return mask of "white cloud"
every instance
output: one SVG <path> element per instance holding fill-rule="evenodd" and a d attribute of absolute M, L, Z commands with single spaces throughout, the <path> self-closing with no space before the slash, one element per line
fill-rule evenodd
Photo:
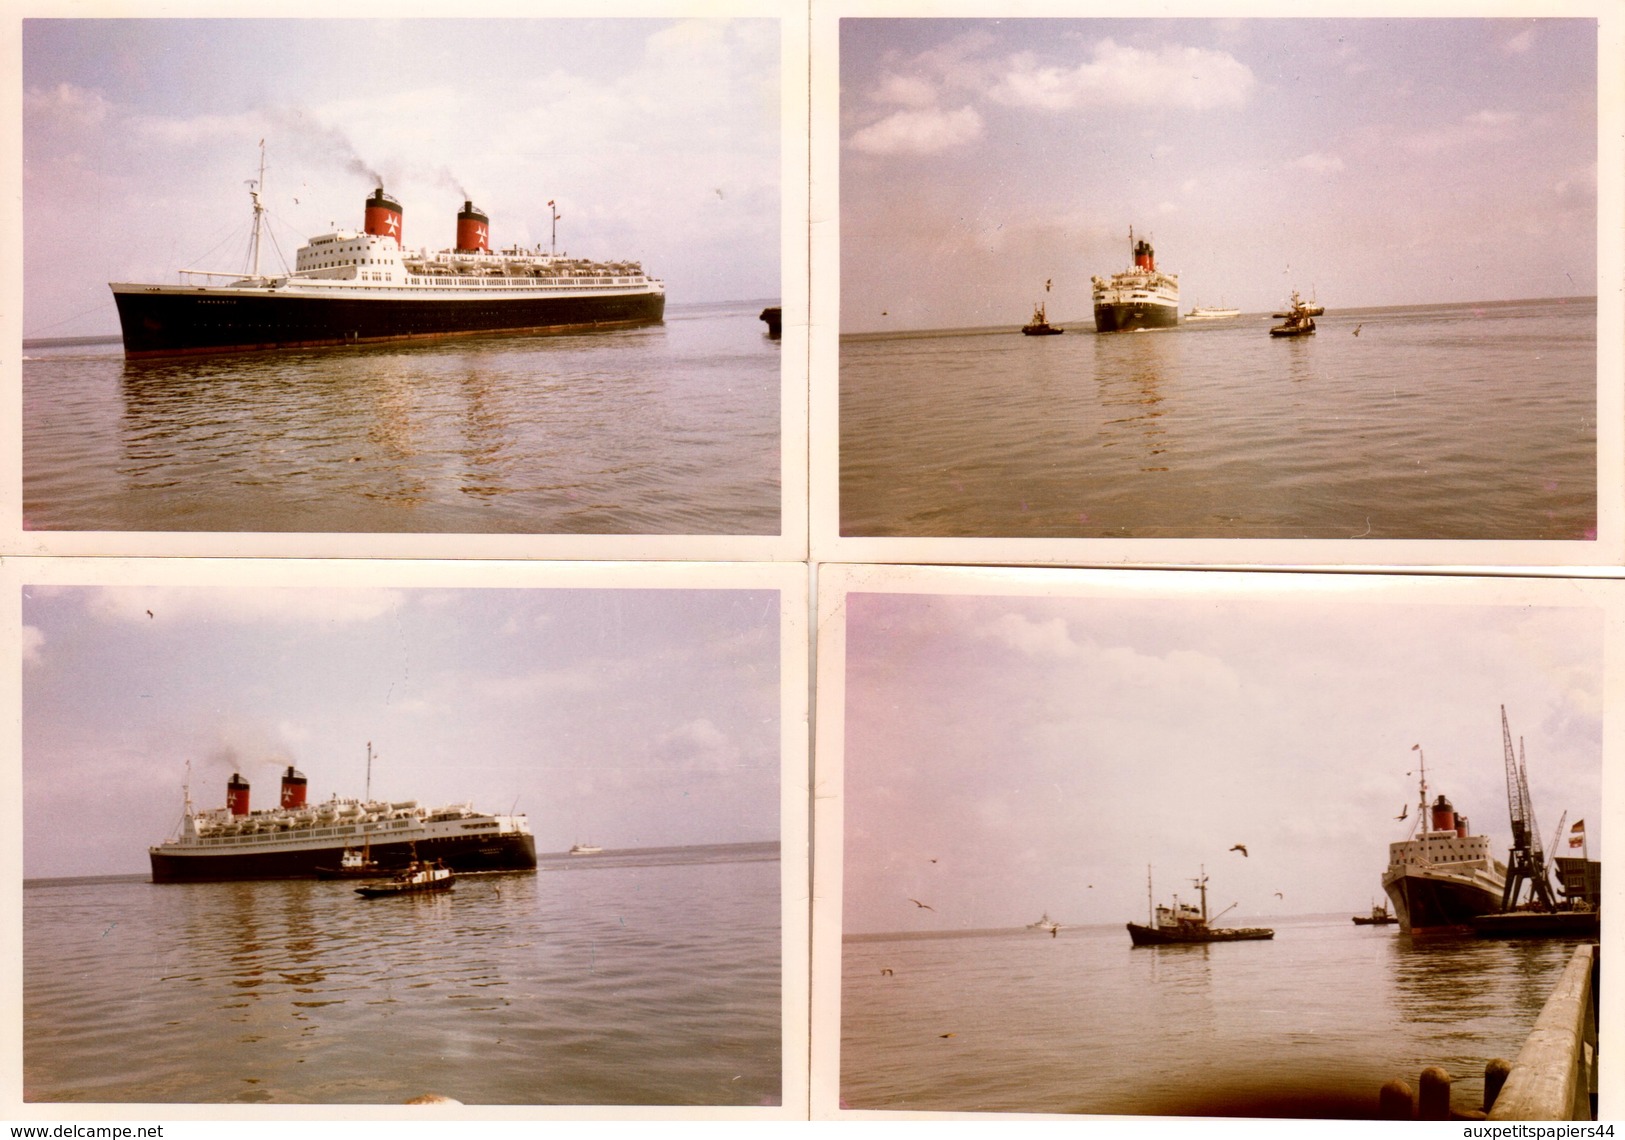
<path fill-rule="evenodd" d="M 980 115 L 973 107 L 965 106 L 956 111 L 924 110 L 907 110 L 899 111 L 855 133 L 847 144 L 853 149 L 875 155 L 901 154 L 924 155 L 937 153 L 970 143 L 983 136 L 984 124 Z"/>
<path fill-rule="evenodd" d="M 49 120 L 55 124 L 88 127 L 98 126 L 110 116 L 113 107 L 100 92 L 65 83 L 49 89 L 32 89 L 26 92 L 24 98 L 24 114 Z"/>
<path fill-rule="evenodd" d="M 1035 621 L 1019 613 L 1007 613 L 982 630 L 982 635 L 1000 642 L 1026 656 L 1051 659 L 1069 659 L 1079 656 L 1080 646 L 1072 639 L 1066 619 L 1059 617 Z"/>
<path fill-rule="evenodd" d="M 1067 110 L 1083 107 L 1139 106 L 1202 110 L 1244 105 L 1257 82 L 1250 68 L 1223 51 L 1169 45 L 1154 53 L 1106 40 L 1094 45 L 1092 59 L 1073 68 L 1040 65 L 1030 53 L 1014 57 L 1004 78 L 990 92 L 990 98 L 1007 105 L 1052 110 Z"/>
<path fill-rule="evenodd" d="M 1339 156 L 1313 152 L 1299 157 L 1288 164 L 1292 168 L 1306 171 L 1315 174 L 1330 174 L 1344 170 L 1344 163 Z"/>
<path fill-rule="evenodd" d="M 45 641 L 45 635 L 38 627 L 24 625 L 21 632 L 21 640 L 22 662 L 26 665 L 36 665 L 41 663 L 43 659 L 41 651 Z"/>
<path fill-rule="evenodd" d="M 653 752 L 656 757 L 682 770 L 720 772 L 728 771 L 738 766 L 740 751 L 726 734 L 707 718 L 697 718 L 667 732 L 654 743 Z"/>
<path fill-rule="evenodd" d="M 918 108 L 929 108 L 935 104 L 937 97 L 936 87 L 930 82 L 917 77 L 894 75 L 888 77 L 878 85 L 873 96 L 875 102 L 900 105 Z"/>
<path fill-rule="evenodd" d="M 1525 54 L 1533 47 L 1536 36 L 1536 28 L 1532 25 L 1523 31 L 1503 42 L 1502 47 L 1503 53 L 1507 55 Z"/>
<path fill-rule="evenodd" d="M 1593 164 L 1588 167 L 1581 168 L 1570 172 L 1553 185 L 1554 196 L 1561 202 L 1570 202 L 1585 203 L 1594 202 L 1597 196 L 1598 176 L 1597 166 Z"/>

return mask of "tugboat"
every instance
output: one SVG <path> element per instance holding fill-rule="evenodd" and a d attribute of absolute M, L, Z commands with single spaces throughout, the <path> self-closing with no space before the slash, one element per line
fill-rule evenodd
<path fill-rule="evenodd" d="M 1285 317 L 1285 323 L 1270 328 L 1270 335 L 1276 337 L 1293 337 L 1311 335 L 1317 330 L 1313 316 L 1323 314 L 1324 310 L 1322 306 L 1305 304 L 1301 299 L 1297 291 L 1293 291 L 1288 312 L 1275 314 L 1276 317 Z"/>
<path fill-rule="evenodd" d="M 1387 903 L 1372 905 L 1369 915 L 1356 915 L 1352 917 L 1352 922 L 1357 925 L 1388 925 L 1397 923 L 1398 919 L 1387 909 Z"/>
<path fill-rule="evenodd" d="M 316 878 L 323 880 L 356 880 L 384 878 L 396 872 L 379 864 L 370 857 L 370 847 L 365 844 L 361 851 L 351 848 L 345 849 L 337 867 L 321 866 L 316 868 Z"/>
<path fill-rule="evenodd" d="M 1172 906 L 1155 905 L 1147 925 L 1126 923 L 1133 945 L 1137 946 L 1273 939 L 1274 930 L 1269 928 L 1221 928 L 1210 925 L 1237 904 L 1210 918 L 1207 908 L 1206 889 L 1208 880 L 1204 868 L 1193 882 L 1200 894 L 1200 908 L 1181 902 L 1175 895 Z M 1151 876 L 1148 867 L 1148 901 L 1151 895 Z"/>
<path fill-rule="evenodd" d="M 357 894 L 369 899 L 394 895 L 443 891 L 450 890 L 455 885 L 455 878 L 452 871 L 438 860 L 432 863 L 415 862 L 394 877 L 383 883 L 355 888 Z"/>
<path fill-rule="evenodd" d="M 1031 336 L 1038 336 L 1059 335 L 1064 333 L 1064 329 L 1050 325 L 1047 321 L 1044 303 L 1035 306 L 1033 317 L 1021 330 L 1024 335 Z"/>

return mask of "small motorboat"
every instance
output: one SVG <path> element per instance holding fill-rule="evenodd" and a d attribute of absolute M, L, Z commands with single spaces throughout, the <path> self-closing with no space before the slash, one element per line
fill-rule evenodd
<path fill-rule="evenodd" d="M 454 886 L 455 878 L 452 871 L 437 860 L 433 863 L 416 862 L 390 879 L 370 885 L 355 888 L 356 893 L 365 898 L 373 898 L 394 895 L 446 891 Z"/>
<path fill-rule="evenodd" d="M 589 844 L 578 844 L 572 846 L 568 854 L 574 856 L 581 856 L 601 854 L 604 849 L 600 847 Z"/>

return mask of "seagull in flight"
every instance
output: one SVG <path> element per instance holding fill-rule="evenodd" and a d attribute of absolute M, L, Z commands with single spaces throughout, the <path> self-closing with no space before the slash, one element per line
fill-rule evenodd
<path fill-rule="evenodd" d="M 916 899 L 910 898 L 909 901 L 913 902 L 917 907 L 934 911 L 935 908 Z"/>
<path fill-rule="evenodd" d="M 1398 816 L 1394 817 L 1397 821 L 1404 821 L 1408 816 L 1408 804 L 1402 805 L 1402 811 Z"/>
<path fill-rule="evenodd" d="M 1233 851 L 1240 851 L 1244 857 L 1248 857 L 1248 851 L 1245 845 L 1239 844 L 1233 846 L 1228 850 Z"/>

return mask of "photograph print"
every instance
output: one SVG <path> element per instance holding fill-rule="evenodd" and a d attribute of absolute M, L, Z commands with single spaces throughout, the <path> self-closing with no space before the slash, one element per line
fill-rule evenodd
<path fill-rule="evenodd" d="M 1523 1089 L 1565 1087 L 1524 1052 L 1549 1006 L 1599 1016 L 1590 996 L 1599 927 L 1605 799 L 1605 696 L 1618 693 L 1617 658 L 1625 607 L 1620 581 L 1592 582 L 842 567 L 822 580 L 817 784 L 841 810 L 817 821 L 814 1115 L 928 1113 L 1367 1119 L 1422 1115 L 1423 1070 L 1444 1071 L 1449 1112 L 1482 1112 L 1491 1061 L 1515 1062 L 1498 1103 L 1516 1119 L 1572 1119 L 1569 1105 L 1529 1107 Z M 1383 1086 L 1403 1081 L 1413 1099 L 1395 1113 Z M 1585 1066 L 1576 1069 L 1581 1111 L 1591 1115 Z M 1560 1056 L 1588 1058 L 1578 1031 Z"/>
<path fill-rule="evenodd" d="M 1606 361 L 1617 360 L 1618 315 L 1599 311 L 1599 34 L 1618 32 L 1593 16 L 1537 19 L 1339 18 L 840 19 L 839 24 L 839 282 L 839 534 L 842 539 L 1124 540 L 1112 552 L 1136 560 L 1158 540 L 1344 540 L 1341 562 L 1426 561 L 1419 540 L 1518 541 L 1543 561 L 1604 562 L 1597 538 L 1621 494 L 1610 474 L 1618 435 L 1599 426 L 1599 329 Z M 1617 407 L 1619 374 L 1607 368 L 1604 407 Z M 1610 263 L 1620 235 L 1614 225 L 1601 237 Z"/>
<path fill-rule="evenodd" d="M 397 1106 L 413 1103 L 529 1106 L 541 1115 L 654 1106 L 728 1116 L 805 1118 L 805 592 L 794 574 L 759 566 L 719 573 L 494 565 L 453 573 L 398 568 L 389 584 L 331 564 L 287 582 L 235 561 L 228 576 L 141 561 L 121 571 L 52 559 L 12 565 L 4 584 L 21 608 L 20 1086 L 10 1112 L 26 1115 L 54 1105 Z"/>
<path fill-rule="evenodd" d="M 780 338 L 784 175 L 782 22 L 776 18 L 28 19 L 21 22 L 23 177 L 22 529 L 33 550 L 61 532 L 194 532 L 549 536 L 781 536 L 784 517 L 787 374 L 801 392 L 805 373 Z"/>

